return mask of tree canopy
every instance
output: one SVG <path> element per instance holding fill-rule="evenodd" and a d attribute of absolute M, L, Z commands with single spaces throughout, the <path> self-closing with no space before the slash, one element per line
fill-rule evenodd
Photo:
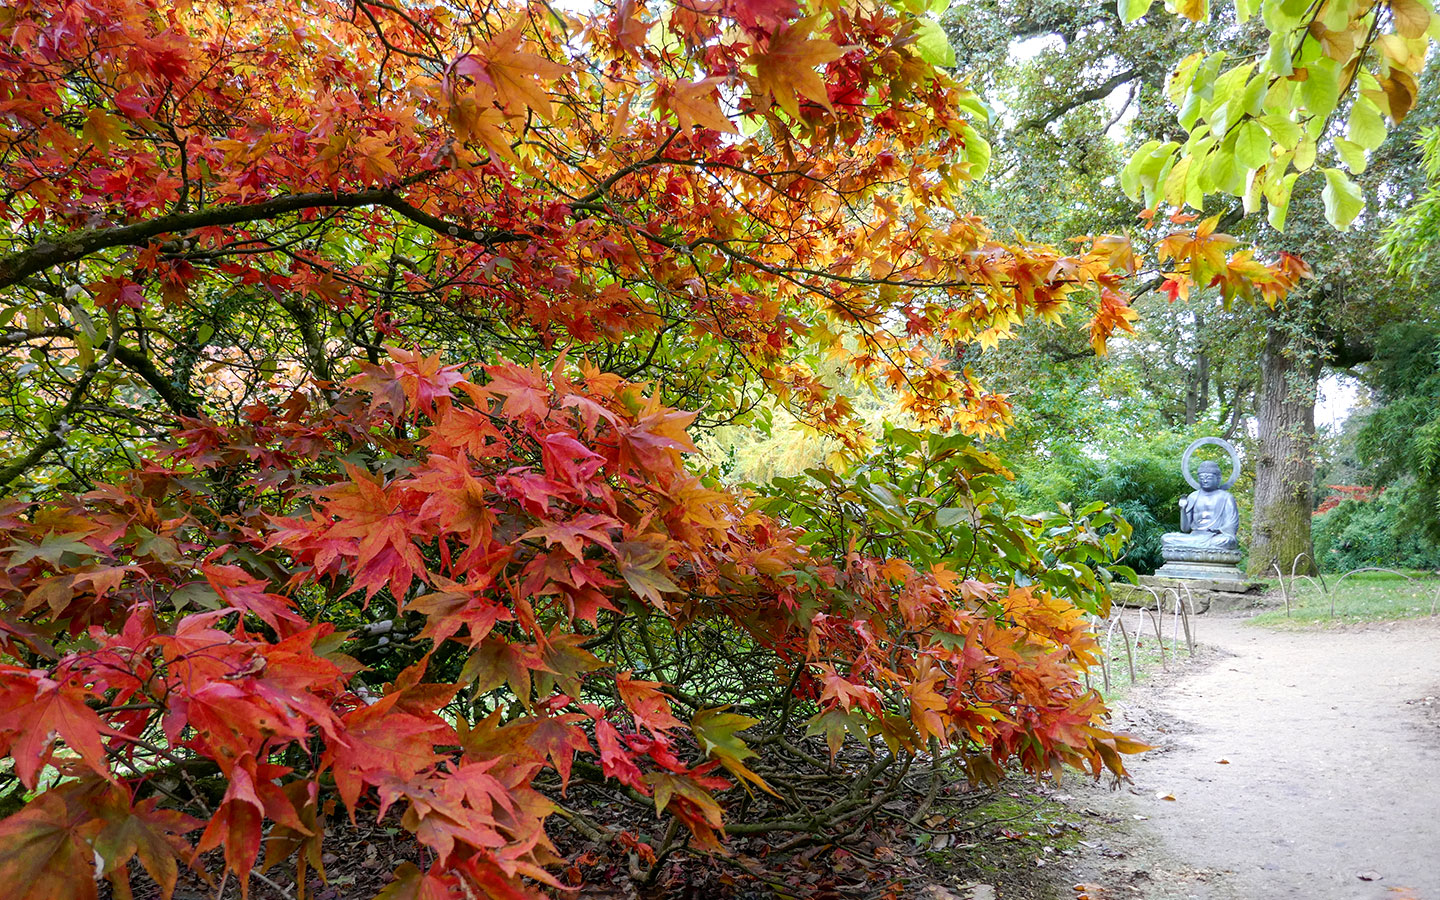
<path fill-rule="evenodd" d="M 1154 212 L 1141 240 L 1099 231 L 1059 244 L 996 236 L 963 197 L 991 161 L 984 103 L 957 74 L 937 11 L 919 3 L 844 4 L 733 0 L 703 5 L 623 2 L 580 15 L 543 4 L 19 0 L 0 10 L 0 328 L 6 499 L 0 509 L 0 741 L 14 813 L 0 822 L 0 873 L 28 899 L 95 896 L 100 877 L 121 897 L 141 869 L 169 895 L 181 863 L 246 886 L 257 864 L 318 868 L 325 816 L 393 816 L 427 862 L 399 867 L 385 897 L 526 897 L 558 886 L 556 828 L 571 828 L 654 867 L 682 846 L 719 851 L 727 833 L 842 833 L 903 789 L 909 765 L 946 758 L 980 781 L 1003 767 L 1119 773 L 1138 744 L 1105 728 L 1103 702 L 1078 676 L 1097 650 L 1084 615 L 1099 611 L 1128 527 L 1100 503 L 1041 517 L 1015 515 L 997 493 L 1005 465 L 974 443 L 1012 420 L 1007 401 L 956 361 L 965 345 L 994 346 L 1025 322 L 1079 316 L 1094 351 L 1134 319 L 1126 289 L 1140 273 L 1273 305 L 1307 274 L 1295 257 L 1260 258 L 1208 218 Z M 838 445 L 836 465 L 749 489 L 717 479 L 691 435 L 780 410 Z M 836 380 L 890 392 L 914 429 L 867 430 Z M 1414 0 L 1323 19 L 1348 34 L 1383 18 L 1409 40 Z M 620 825 L 622 807 L 671 823 L 654 847 Z M 614 822 L 565 805 L 579 780 L 605 793 Z M 1299 68 L 1330 71 L 1305 49 L 1326 35 L 1279 19 L 1276 33 L 1299 41 Z M 1203 169 L 1218 151 L 1202 141 L 1164 165 Z M 843 784 L 821 802 L 793 785 Z M 1307 100 L 1288 113 L 1310 125 L 1320 108 Z"/>

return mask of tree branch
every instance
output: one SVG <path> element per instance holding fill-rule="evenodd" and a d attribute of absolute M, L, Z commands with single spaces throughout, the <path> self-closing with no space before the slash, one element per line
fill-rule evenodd
<path fill-rule="evenodd" d="M 1023 120 L 1016 125 L 1017 132 L 1042 128 L 1083 105 L 1106 98 L 1117 88 L 1135 80 L 1146 74 L 1146 67 L 1137 67 L 1118 73 L 1100 84 L 1075 94 L 1043 114 Z"/>
<path fill-rule="evenodd" d="M 252 204 L 237 204 L 163 216 L 126 225 L 77 231 L 53 241 L 41 241 L 22 251 L 0 258 L 0 288 L 9 287 L 43 271 L 72 262 L 106 249 L 129 246 L 142 246 L 163 235 L 187 232 L 199 228 L 233 225 L 271 219 L 289 213 L 318 208 L 355 208 L 383 206 L 426 228 L 487 246 L 510 242 L 529 240 L 529 236 L 506 230 L 479 231 L 444 220 L 421 210 L 402 199 L 393 188 L 378 188 L 346 194 L 320 192 L 288 195 Z M 407 179 L 412 184 L 419 178 Z"/>
<path fill-rule="evenodd" d="M 117 312 L 112 308 L 110 316 L 110 338 L 104 356 L 91 362 L 77 380 L 64 407 L 56 417 L 46 435 L 23 457 L 0 468 L 0 489 L 4 488 L 40 462 L 48 453 L 60 447 L 64 443 L 63 434 L 69 419 L 80 406 L 85 394 L 96 375 L 114 360 L 119 345 L 120 327 Z"/>

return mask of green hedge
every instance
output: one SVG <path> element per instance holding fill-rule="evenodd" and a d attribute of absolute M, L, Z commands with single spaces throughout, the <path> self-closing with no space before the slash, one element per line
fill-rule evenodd
<path fill-rule="evenodd" d="M 1440 569 L 1440 544 L 1428 535 L 1423 525 L 1427 515 L 1425 495 L 1407 480 L 1387 490 L 1376 499 L 1368 501 L 1346 500 L 1331 510 L 1313 517 L 1313 536 L 1317 560 L 1322 570 L 1341 572 L 1368 566 L 1402 569 Z"/>

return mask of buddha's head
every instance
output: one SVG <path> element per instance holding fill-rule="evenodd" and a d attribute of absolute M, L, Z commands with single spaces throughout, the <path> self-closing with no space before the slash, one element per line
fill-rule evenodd
<path fill-rule="evenodd" d="M 1204 461 L 1198 468 L 1196 477 L 1201 489 L 1207 492 L 1217 489 L 1221 482 L 1221 469 L 1218 463 L 1211 461 Z"/>

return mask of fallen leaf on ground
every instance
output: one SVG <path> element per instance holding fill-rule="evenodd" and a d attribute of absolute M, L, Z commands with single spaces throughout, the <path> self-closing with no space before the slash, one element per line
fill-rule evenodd
<path fill-rule="evenodd" d="M 1220 758 L 1222 759 L 1216 760 L 1217 764 L 1226 765 L 1230 764 L 1229 760 L 1224 758 Z"/>
<path fill-rule="evenodd" d="M 1164 791 L 1158 791 L 1155 795 L 1155 799 L 1169 801 L 1175 801 L 1176 797 L 1172 793 Z"/>

